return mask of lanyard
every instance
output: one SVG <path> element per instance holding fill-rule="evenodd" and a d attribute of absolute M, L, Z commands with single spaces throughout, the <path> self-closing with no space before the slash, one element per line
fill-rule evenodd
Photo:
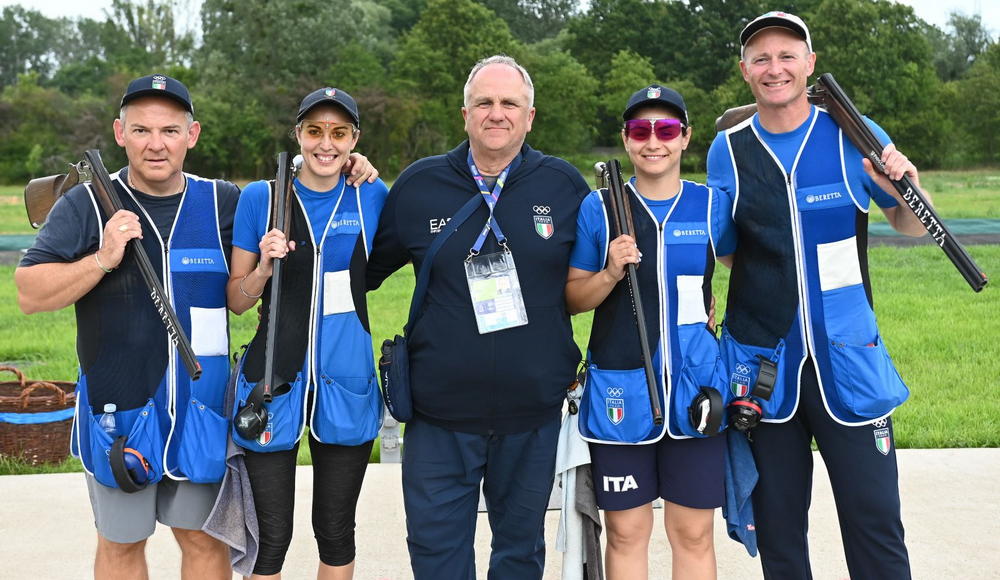
<path fill-rule="evenodd" d="M 506 240 L 494 215 L 494 208 L 497 203 L 505 182 L 506 177 L 517 164 L 517 157 L 500 173 L 492 192 L 487 189 L 485 180 L 480 173 L 473 160 L 470 149 L 467 160 L 476 184 L 488 207 L 490 215 L 487 221 L 473 246 L 470 250 L 467 260 L 478 255 L 491 229 L 499 243 L 505 250 L 507 249 Z"/>

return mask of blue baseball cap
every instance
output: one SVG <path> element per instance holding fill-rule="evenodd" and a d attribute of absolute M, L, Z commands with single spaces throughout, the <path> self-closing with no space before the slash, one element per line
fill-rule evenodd
<path fill-rule="evenodd" d="M 357 105 L 353 97 L 346 92 L 342 90 L 330 87 L 325 87 L 314 91 L 307 95 L 301 102 L 296 119 L 297 122 L 301 122 L 310 111 L 317 106 L 328 103 L 336 105 L 345 110 L 353 121 L 355 126 L 360 128 L 360 120 Z"/>
<path fill-rule="evenodd" d="M 644 106 L 665 106 L 679 113 L 685 124 L 689 124 L 687 108 L 682 96 L 674 90 L 655 83 L 635 92 L 630 98 L 626 108 L 622 115 L 623 121 L 628 121 L 636 110 Z"/>
<path fill-rule="evenodd" d="M 179 103 L 184 109 L 193 114 L 194 110 L 189 91 L 184 84 L 177 80 L 162 74 L 154 74 L 135 79 L 130 82 L 121 100 L 121 107 L 138 98 L 146 96 L 159 96 L 172 99 Z"/>

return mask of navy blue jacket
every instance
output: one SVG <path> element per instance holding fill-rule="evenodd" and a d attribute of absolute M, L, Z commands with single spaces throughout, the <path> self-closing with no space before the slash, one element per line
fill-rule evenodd
<path fill-rule="evenodd" d="M 409 338 L 411 383 L 415 415 L 444 428 L 471 433 L 513 433 L 529 431 L 559 415 L 567 386 L 572 383 L 581 354 L 574 342 L 564 294 L 570 253 L 575 241 L 577 212 L 590 188 L 573 165 L 522 145 L 520 163 L 507 179 L 494 213 L 513 253 L 529 324 L 483 335 L 478 333 L 463 262 L 489 215 L 485 203 L 461 226 L 436 255 L 421 315 Z M 468 141 L 447 154 L 422 159 L 404 170 L 391 189 L 380 220 L 368 266 L 368 289 L 377 288 L 384 279 L 411 260 L 417 272 L 434 237 L 472 195 L 480 195 L 467 164 Z M 495 237 L 491 233 L 481 253 L 499 251 Z"/>

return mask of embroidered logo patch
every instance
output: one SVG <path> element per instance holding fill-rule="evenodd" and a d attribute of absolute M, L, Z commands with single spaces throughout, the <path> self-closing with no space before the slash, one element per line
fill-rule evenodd
<path fill-rule="evenodd" d="M 538 235 L 544 239 L 550 239 L 554 232 L 554 227 L 552 217 L 550 216 L 535 215 L 533 217 L 535 225 L 535 230 Z"/>
<path fill-rule="evenodd" d="M 334 97 L 336 94 L 336 90 L 331 88 L 327 88 L 324 92 L 325 95 L 329 97 Z"/>
<path fill-rule="evenodd" d="M 273 413 L 268 412 L 268 421 L 264 430 L 258 438 L 257 441 L 259 445 L 263 446 L 267 446 L 271 441 L 273 437 L 273 422 L 272 424 Z"/>
<path fill-rule="evenodd" d="M 887 456 L 891 449 L 891 438 L 886 419 L 881 419 L 872 423 L 875 428 L 873 432 L 876 449 L 885 456 Z"/>
<path fill-rule="evenodd" d="M 606 398 L 606 406 L 608 418 L 614 425 L 618 425 L 624 419 L 624 399 L 620 398 L 623 393 L 623 389 L 618 387 L 609 387 L 607 390 L 608 398 Z"/>
<path fill-rule="evenodd" d="M 750 368 L 744 363 L 739 363 L 734 370 L 734 372 L 731 376 L 731 390 L 736 397 L 744 397 L 749 395 L 751 379 L 749 375 L 751 372 Z"/>
<path fill-rule="evenodd" d="M 646 94 L 647 98 L 652 99 L 659 98 L 661 94 L 660 88 L 656 87 L 649 87 Z"/>
<path fill-rule="evenodd" d="M 151 85 L 153 89 L 162 90 L 166 90 L 166 77 L 159 75 L 155 75 L 152 79 L 152 85 Z"/>

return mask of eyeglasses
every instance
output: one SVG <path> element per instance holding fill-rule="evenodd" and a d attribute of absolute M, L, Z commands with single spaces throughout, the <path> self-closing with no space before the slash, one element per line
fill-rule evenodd
<path fill-rule="evenodd" d="M 634 119 L 626 121 L 624 125 L 624 130 L 627 137 L 636 141 L 645 141 L 649 139 L 651 134 L 655 133 L 658 140 L 663 141 L 669 141 L 674 139 L 682 134 L 686 134 L 687 126 L 678 119 L 668 118 L 663 118 L 659 119 Z"/>

